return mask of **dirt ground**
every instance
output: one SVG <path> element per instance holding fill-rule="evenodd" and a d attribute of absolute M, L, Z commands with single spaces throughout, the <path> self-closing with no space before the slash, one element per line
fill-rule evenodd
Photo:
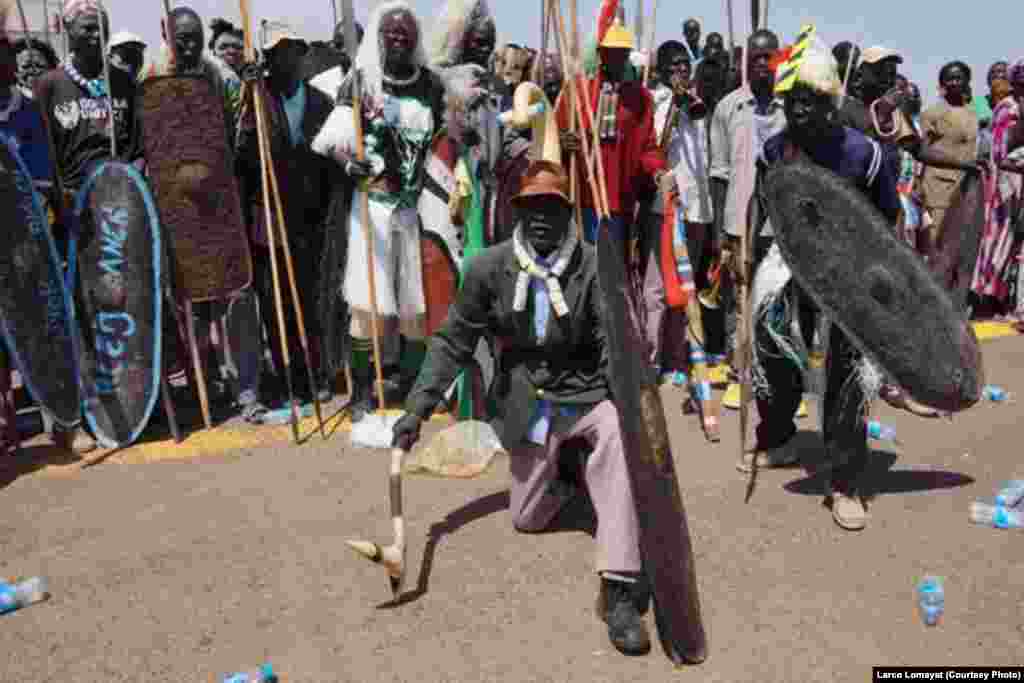
<path fill-rule="evenodd" d="M 743 504 L 746 479 L 733 468 L 737 455 L 736 413 L 726 410 L 722 444 L 706 445 L 694 417 L 680 415 L 681 389 L 663 389 L 677 466 L 692 530 L 710 653 L 705 665 L 674 670 L 656 643 L 649 656 L 629 659 L 616 653 L 592 610 L 599 582 L 593 572 L 592 514 L 579 504 L 558 519 L 558 530 L 536 535 L 517 534 L 509 523 L 506 462 L 474 481 L 407 478 L 406 495 L 411 592 L 395 607 L 382 569 L 356 557 L 342 542 L 349 538 L 391 539 L 387 502 L 387 454 L 350 447 L 347 432 L 295 446 L 270 443 L 180 462 L 123 463 L 113 459 L 91 468 L 41 468 L 59 456 L 39 446 L 0 470 L 0 576 L 47 576 L 53 596 L 48 602 L 0 617 L 0 680 L 15 682 L 210 681 L 269 660 L 288 682 L 441 681 L 867 681 L 873 665 L 1021 665 L 1024 661 L 1024 533 L 978 527 L 968 522 L 969 502 L 991 496 L 1003 480 L 1021 474 L 1021 403 L 983 403 L 952 421 L 920 419 L 880 405 L 880 419 L 896 428 L 902 445 L 878 444 L 872 520 L 863 533 L 837 529 L 822 502 L 819 481 L 809 474 L 820 444 L 813 410 L 799 437 L 807 468 L 762 472 L 753 501 Z M 1024 393 L 1024 340 L 1011 338 L 985 343 L 988 381 Z M 914 584 L 925 573 L 946 577 L 946 616 L 939 628 L 925 628 L 915 613 Z"/>

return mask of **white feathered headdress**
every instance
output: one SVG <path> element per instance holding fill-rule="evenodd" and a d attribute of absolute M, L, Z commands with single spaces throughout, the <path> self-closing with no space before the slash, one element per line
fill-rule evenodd
<path fill-rule="evenodd" d="M 383 59 L 380 32 L 381 24 L 383 17 L 394 12 L 404 12 L 411 16 L 416 25 L 419 38 L 413 51 L 412 62 L 414 67 L 426 68 L 427 64 L 422 25 L 411 5 L 403 0 L 389 0 L 378 5 L 370 17 L 364 39 L 356 56 L 355 67 L 361 72 L 363 80 L 364 96 L 370 98 L 378 98 L 383 92 Z"/>
<path fill-rule="evenodd" d="M 447 0 L 444 5 L 432 29 L 428 44 L 429 63 L 435 67 L 449 67 L 461 61 L 464 40 L 471 27 L 480 23 L 493 22 L 493 17 L 487 0 Z"/>

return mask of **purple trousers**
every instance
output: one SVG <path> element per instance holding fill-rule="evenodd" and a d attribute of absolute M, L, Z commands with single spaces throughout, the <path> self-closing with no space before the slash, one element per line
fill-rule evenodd
<path fill-rule="evenodd" d="M 595 569 L 599 572 L 641 572 L 638 520 L 621 438 L 618 414 L 613 403 L 607 400 L 597 405 L 565 432 L 549 431 L 546 447 L 524 441 L 510 448 L 511 492 L 511 511 L 515 528 L 520 531 L 533 532 L 545 529 L 574 494 L 574 489 L 558 477 L 562 445 L 569 441 L 583 439 L 591 451 L 582 458 L 583 479 L 596 512 L 597 520 Z M 573 467 L 581 463 L 565 463 Z"/>

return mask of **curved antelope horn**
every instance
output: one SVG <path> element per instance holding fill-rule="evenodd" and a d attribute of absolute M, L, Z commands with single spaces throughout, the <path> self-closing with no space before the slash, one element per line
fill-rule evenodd
<path fill-rule="evenodd" d="M 562 156 L 557 126 L 552 105 L 542 89 L 533 82 L 525 81 L 516 88 L 513 101 L 513 108 L 500 116 L 502 122 L 517 128 L 532 127 L 532 142 L 529 155 L 532 160 L 542 160 L 562 164 Z"/>
<path fill-rule="evenodd" d="M 404 587 L 405 573 L 405 554 L 404 521 L 402 507 L 402 485 L 401 478 L 405 451 L 400 448 L 393 448 L 391 455 L 391 465 L 389 483 L 390 506 L 394 532 L 394 541 L 390 546 L 382 547 L 372 542 L 360 540 L 349 540 L 345 543 L 359 554 L 376 563 L 383 564 L 388 576 L 393 596 L 397 598 Z"/>

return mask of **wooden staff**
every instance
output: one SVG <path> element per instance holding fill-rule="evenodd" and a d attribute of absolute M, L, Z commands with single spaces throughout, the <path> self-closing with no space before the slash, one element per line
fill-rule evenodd
<path fill-rule="evenodd" d="M 837 109 L 842 110 L 848 90 L 848 85 L 854 65 L 854 57 L 858 49 L 857 45 L 852 45 L 849 52 L 842 86 L 842 90 L 838 102 Z"/>
<path fill-rule="evenodd" d="M 594 116 L 590 92 L 581 72 L 578 76 L 583 84 L 582 93 L 578 93 L 578 100 L 583 102 L 583 110 L 586 114 L 586 119 L 590 120 L 593 130 L 593 141 L 589 153 L 584 150 L 585 163 L 596 166 L 596 181 L 591 184 L 593 191 L 596 185 L 596 191 L 593 195 L 595 206 L 600 218 L 609 218 L 607 194 L 602 157 L 600 153 L 599 125 Z M 564 43 L 565 40 L 565 31 L 563 18 L 559 8 L 560 35 Z M 577 111 L 581 133 L 585 129 L 584 120 L 581 116 L 583 112 Z"/>
<path fill-rule="evenodd" d="M 298 426 L 299 422 L 299 414 L 294 392 L 290 354 L 287 338 L 287 330 L 284 319 L 279 272 L 277 261 L 275 231 L 271 209 L 272 194 L 269 176 L 272 171 L 268 163 L 267 149 L 270 145 L 266 123 L 264 119 L 262 82 L 257 80 L 256 87 L 246 89 L 253 99 L 253 107 L 257 125 L 257 138 L 261 162 L 261 175 L 265 221 L 271 264 L 272 285 L 285 375 L 292 417 L 291 423 L 293 440 L 299 442 Z M 240 0 L 240 12 L 243 22 L 244 42 L 246 54 L 253 58 L 248 0 Z"/>
<path fill-rule="evenodd" d="M 366 247 L 366 259 L 368 267 L 368 280 L 371 309 L 372 348 L 374 357 L 378 403 L 378 409 L 383 410 L 385 406 L 384 386 L 380 344 L 379 319 L 375 273 L 374 241 L 375 235 L 371 228 L 367 189 L 364 187 L 357 190 L 360 202 L 361 219 Z M 362 122 L 362 86 L 360 76 L 353 65 L 353 119 L 357 160 L 361 162 L 365 160 L 365 143 Z"/>
<path fill-rule="evenodd" d="M 200 405 L 204 422 L 206 429 L 212 429 L 212 420 L 206 383 L 205 376 L 198 350 L 193 311 L 193 302 L 187 298 L 184 302 L 185 310 L 185 321 L 187 338 L 193 365 L 193 371 L 196 377 L 196 384 L 200 400 Z"/>
<path fill-rule="evenodd" d="M 732 0 L 726 0 L 726 9 L 730 48 L 729 53 L 729 62 L 730 68 L 734 67 L 736 46 L 734 29 Z"/>
<path fill-rule="evenodd" d="M 655 42 L 656 36 L 658 0 L 654 0 L 652 9 L 651 26 L 648 43 L 648 51 L 647 60 L 644 66 L 643 73 L 643 85 L 647 84 L 652 61 L 654 57 Z"/>
<path fill-rule="evenodd" d="M 287 232 L 282 202 L 275 170 L 272 148 L 267 143 L 265 165 L 269 167 L 269 173 L 270 183 L 281 233 L 281 240 L 284 253 L 286 269 L 296 314 L 296 321 L 307 370 L 307 377 L 312 394 L 314 406 L 320 432 L 324 440 L 327 440 L 322 414 L 321 405 L 318 395 L 318 388 L 315 382 L 312 359 L 304 319 L 304 315 L 296 280 Z M 264 119 L 266 119 L 265 106 L 261 100 L 259 106 L 264 108 Z"/>
<path fill-rule="evenodd" d="M 548 45 L 548 37 L 553 3 L 561 0 L 541 0 L 541 14 L 542 18 L 541 27 L 541 41 L 540 50 L 535 62 L 533 72 L 535 82 L 543 89 L 545 84 L 544 61 Z"/>
<path fill-rule="evenodd" d="M 562 40 L 561 25 L 558 36 L 561 47 L 561 59 L 564 79 L 567 84 L 570 132 L 574 134 L 578 133 L 577 118 L 575 114 L 577 107 L 577 85 L 576 81 L 567 70 L 567 62 L 571 61 L 574 69 L 578 58 L 576 41 L 576 0 L 570 0 L 570 15 L 573 22 L 571 41 L 567 44 Z M 570 198 L 574 206 L 578 240 L 583 241 L 583 229 L 581 203 L 579 199 L 579 180 L 577 174 L 577 155 L 573 153 L 570 157 Z M 560 5 L 557 12 L 560 16 Z"/>
<path fill-rule="evenodd" d="M 171 9 L 169 0 L 164 0 L 165 20 L 165 27 L 166 39 L 170 56 L 170 73 L 174 74 L 176 71 L 177 57 L 175 37 L 176 34 L 174 26 L 174 20 L 171 13 Z"/>
<path fill-rule="evenodd" d="M 294 392 L 290 353 L 287 337 L 287 329 L 284 318 L 279 269 L 277 261 L 275 229 L 271 208 L 272 194 L 271 177 L 274 171 L 270 164 L 269 153 L 270 142 L 263 102 L 263 88 L 258 84 L 251 92 L 254 99 L 253 107 L 257 121 L 257 136 L 261 162 L 261 175 L 263 194 L 263 201 L 267 235 L 270 254 L 272 280 L 282 356 L 289 396 L 289 403 L 292 415 L 292 433 L 295 443 L 299 442 L 298 426 L 299 422 L 299 414 Z M 284 225 L 279 227 L 283 235 Z"/>
<path fill-rule="evenodd" d="M 581 136 L 581 141 L 583 148 L 584 163 L 587 174 L 592 197 L 594 198 L 595 207 L 600 219 L 608 218 L 608 213 L 600 189 L 600 185 L 595 175 L 594 166 L 587 149 L 587 140 Z M 583 121 L 583 111 L 578 105 L 580 98 L 585 102 L 587 115 L 592 121 L 593 117 L 589 102 L 589 97 L 587 93 L 580 95 L 577 90 L 578 99 L 572 108 L 577 122 L 581 131 L 585 128 Z M 558 10 L 559 36 L 563 45 L 568 44 L 563 16 L 559 7 Z M 563 69 L 567 68 L 566 61 L 563 55 Z M 574 72 L 571 76 L 574 82 L 578 76 Z"/>

